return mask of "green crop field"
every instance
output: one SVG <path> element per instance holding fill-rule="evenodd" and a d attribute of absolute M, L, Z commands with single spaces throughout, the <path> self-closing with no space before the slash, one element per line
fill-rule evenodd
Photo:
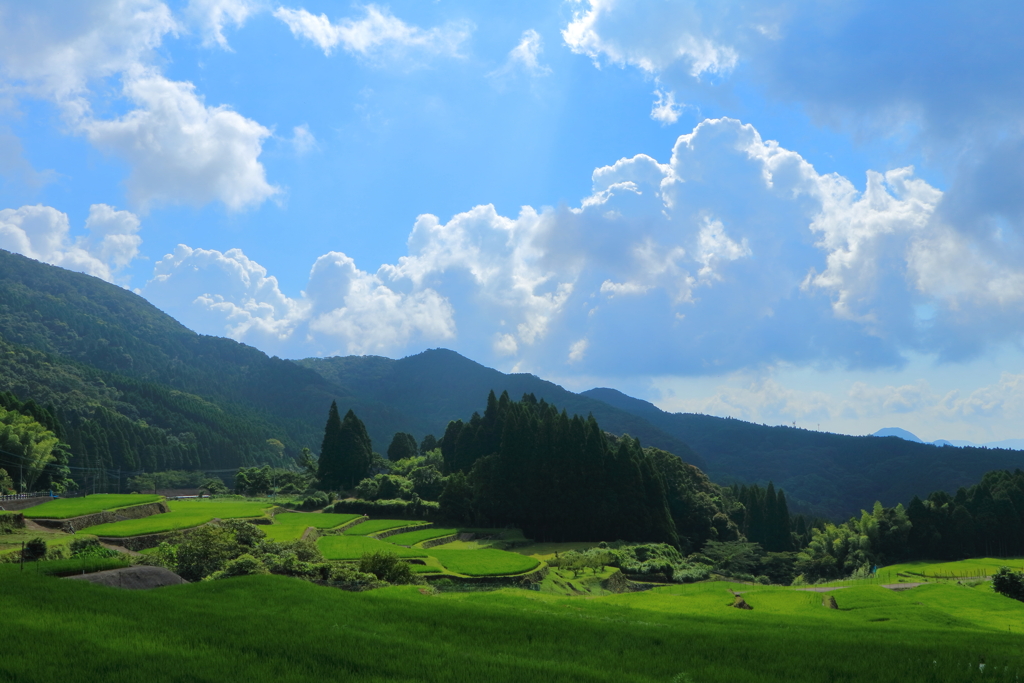
<path fill-rule="evenodd" d="M 348 536 L 343 534 L 332 536 L 323 536 L 317 540 L 317 545 L 325 557 L 330 560 L 359 560 L 363 554 L 380 551 L 391 552 L 400 557 L 426 557 L 426 551 L 419 549 L 407 549 L 392 545 L 383 541 L 362 536 Z"/>
<path fill-rule="evenodd" d="M 215 518 L 226 519 L 261 517 L 270 506 L 266 501 L 212 500 L 169 500 L 168 505 L 171 512 L 133 520 L 129 520 L 100 525 L 88 528 L 88 533 L 100 536 L 127 537 L 192 528 L 208 522 Z"/>
<path fill-rule="evenodd" d="M 539 679 L 546 682 L 777 683 L 863 682 L 876 683 L 1016 682 L 1024 673 L 1023 603 L 953 585 L 934 585 L 897 593 L 873 585 L 835 591 L 840 610 L 823 609 L 820 595 L 786 589 L 734 585 L 755 609 L 733 610 L 727 584 L 702 584 L 608 597 L 575 598 L 511 589 L 494 592 L 424 594 L 419 587 L 397 587 L 355 594 L 278 576 L 256 576 L 139 591 L 122 591 L 28 573 L 4 574 L 0 589 L 4 613 L 0 628 L 5 655 L 0 661 L 0 679 L 31 683 L 65 680 L 78 682 L 107 681 L 125 671 L 144 671 L 148 683 L 188 680 L 296 683 L 317 680 L 338 680 L 500 683 Z M 273 637 L 268 637 L 267 622 L 258 615 L 273 615 Z M 961 614 L 968 605 L 976 606 L 975 613 Z"/>
<path fill-rule="evenodd" d="M 415 531 L 412 531 L 388 537 L 385 540 L 389 543 L 406 546 L 411 546 L 420 542 L 452 535 L 457 534 L 460 530 L 453 528 L 432 528 Z"/>
<path fill-rule="evenodd" d="M 427 523 L 422 522 L 403 520 L 379 519 L 371 519 L 345 530 L 344 534 L 354 536 L 366 536 L 398 528 L 420 526 Z"/>
<path fill-rule="evenodd" d="M 13 573 L 28 572 L 61 577 L 127 567 L 131 564 L 127 555 L 120 555 L 115 557 L 82 557 L 59 560 L 34 562 L 28 562 L 23 565 L 16 563 L 0 564 L 0 575 L 8 581 Z"/>
<path fill-rule="evenodd" d="M 325 514 L 288 512 L 275 515 L 273 525 L 261 527 L 269 539 L 277 541 L 289 541 L 299 539 L 307 527 L 314 527 L 318 529 L 331 529 L 351 521 L 361 516 L 354 514 Z"/>
<path fill-rule="evenodd" d="M 83 515 L 124 507 L 154 502 L 161 500 L 162 496 L 150 494 L 95 494 L 79 498 L 60 498 L 23 510 L 25 518 L 37 518 L 66 519 Z"/>
<path fill-rule="evenodd" d="M 974 578 L 990 576 L 996 573 L 1000 567 L 1006 566 L 1017 571 L 1024 571 L 1024 558 L 977 558 L 953 562 L 912 562 L 880 568 L 876 574 L 881 578 L 891 577 L 894 583 L 901 578 L 905 581 L 912 581 L 917 577 L 931 579 L 949 579 Z"/>
<path fill-rule="evenodd" d="M 450 571 L 468 576 L 495 576 L 517 574 L 527 572 L 539 566 L 539 561 L 534 558 L 504 551 L 491 549 L 471 550 L 443 550 L 436 547 L 425 552 L 440 561 L 443 566 Z"/>

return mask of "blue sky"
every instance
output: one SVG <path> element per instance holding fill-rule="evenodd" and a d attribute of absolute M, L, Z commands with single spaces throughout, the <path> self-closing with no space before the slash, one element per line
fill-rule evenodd
<path fill-rule="evenodd" d="M 1024 257 L 1024 8 L 1017 3 L 717 2 L 599 0 L 525 3 L 435 2 L 353 3 L 249 0 L 0 2 L 0 247 L 128 286 L 197 331 L 233 337 L 283 357 L 366 353 L 397 357 L 443 345 L 499 370 L 532 372 L 576 390 L 610 385 L 668 408 L 858 434 L 898 425 L 923 437 L 991 441 L 1024 436 Z"/>

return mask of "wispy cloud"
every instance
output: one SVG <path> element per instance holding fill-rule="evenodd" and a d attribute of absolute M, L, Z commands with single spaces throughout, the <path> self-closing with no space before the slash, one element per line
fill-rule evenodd
<path fill-rule="evenodd" d="M 471 33 L 472 27 L 466 23 L 454 23 L 439 27 L 425 29 L 405 23 L 386 9 L 370 3 L 364 7 L 364 16 L 358 19 L 344 18 L 334 24 L 325 14 L 315 15 L 306 10 L 281 7 L 274 11 L 274 16 L 286 24 L 294 36 L 308 40 L 316 45 L 328 56 L 339 46 L 347 52 L 369 59 L 399 58 L 413 53 L 428 56 L 457 56 L 461 46 Z"/>

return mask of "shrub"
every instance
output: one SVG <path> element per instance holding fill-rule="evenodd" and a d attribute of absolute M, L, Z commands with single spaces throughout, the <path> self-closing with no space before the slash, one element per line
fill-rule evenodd
<path fill-rule="evenodd" d="M 413 582 L 413 576 L 408 564 L 398 558 L 397 554 L 387 551 L 379 551 L 362 555 L 359 566 L 359 572 L 375 575 L 379 580 L 394 584 L 405 584 Z"/>
<path fill-rule="evenodd" d="M 332 505 L 324 509 L 324 513 L 351 514 L 369 515 L 381 518 L 409 518 L 432 519 L 436 517 L 439 509 L 439 503 L 431 501 L 424 501 L 415 496 L 408 501 L 398 499 L 373 501 L 361 499 L 349 499 L 337 501 Z"/>
<path fill-rule="evenodd" d="M 671 576 L 673 582 L 682 583 L 689 583 L 707 580 L 711 575 L 711 569 L 708 565 L 696 564 L 676 569 Z"/>
<path fill-rule="evenodd" d="M 332 565 L 327 579 L 330 583 L 347 590 L 367 590 L 388 585 L 370 573 L 365 573 L 350 565 Z"/>
<path fill-rule="evenodd" d="M 25 546 L 22 555 L 25 561 L 34 561 L 44 559 L 47 553 L 47 542 L 41 538 L 37 537 L 28 541 Z"/>
<path fill-rule="evenodd" d="M 76 538 L 69 544 L 68 548 L 72 558 L 87 557 L 114 557 L 119 555 L 118 551 L 111 550 L 102 546 L 96 538 Z"/>
<path fill-rule="evenodd" d="M 999 569 L 997 573 L 993 576 L 993 589 L 997 592 L 1007 597 L 1020 601 L 1024 601 L 1024 574 L 1013 571 L 1004 566 Z"/>
<path fill-rule="evenodd" d="M 211 574 L 206 580 L 211 580 L 241 576 L 263 574 L 269 574 L 268 570 L 261 561 L 250 554 L 246 553 L 226 563 L 223 570 Z"/>
<path fill-rule="evenodd" d="M 305 498 L 297 508 L 302 511 L 310 511 L 320 509 L 325 507 L 331 502 L 327 493 L 320 491 L 318 491 L 311 495 Z"/>

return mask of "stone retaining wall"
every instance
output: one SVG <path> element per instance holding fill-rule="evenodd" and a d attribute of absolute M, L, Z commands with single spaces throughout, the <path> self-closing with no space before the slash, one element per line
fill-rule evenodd
<path fill-rule="evenodd" d="M 11 499 L 0 502 L 0 507 L 4 508 L 4 511 L 14 511 L 21 510 L 53 500 L 53 498 L 48 495 L 39 497 L 29 498 Z"/>
<path fill-rule="evenodd" d="M 425 541 L 421 545 L 422 549 L 427 549 L 455 541 L 459 539 L 459 534 L 455 534 Z"/>
<path fill-rule="evenodd" d="M 428 523 L 426 524 L 417 524 L 414 528 L 406 527 L 399 527 L 368 536 L 378 540 L 382 540 L 391 536 L 412 531 L 424 530 L 436 527 L 435 523 Z M 410 524 L 416 523 L 415 521 L 411 521 Z"/>
<path fill-rule="evenodd" d="M 101 524 L 136 519 L 169 512 L 169 508 L 164 501 L 144 504 L 90 514 L 68 519 L 34 519 L 33 521 L 45 527 L 57 529 L 70 533 Z"/>

